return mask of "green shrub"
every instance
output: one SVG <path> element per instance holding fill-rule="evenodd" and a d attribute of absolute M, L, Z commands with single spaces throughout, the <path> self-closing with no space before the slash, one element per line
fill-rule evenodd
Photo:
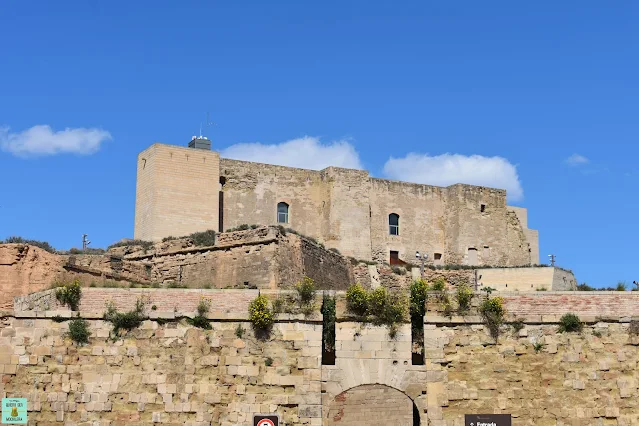
<path fill-rule="evenodd" d="M 406 273 L 406 269 L 402 267 L 398 266 L 391 266 L 392 272 L 398 275 L 405 275 Z"/>
<path fill-rule="evenodd" d="M 493 293 L 491 292 L 497 291 L 494 288 L 490 287 L 485 287 L 480 290 L 483 291 L 487 294 L 487 297 L 491 297 L 489 296 Z"/>
<path fill-rule="evenodd" d="M 229 232 L 242 231 L 247 230 L 251 228 L 248 224 L 242 224 L 238 226 L 233 228 L 227 229 L 226 233 L 227 232 Z"/>
<path fill-rule="evenodd" d="M 313 280 L 306 276 L 294 286 L 297 291 L 301 305 L 306 305 L 310 304 L 314 301 L 315 297 L 315 285 Z"/>
<path fill-rule="evenodd" d="M 346 294 L 347 308 L 349 312 L 359 316 L 363 316 L 367 313 L 368 309 L 368 294 L 366 290 L 358 283 L 349 286 Z"/>
<path fill-rule="evenodd" d="M 512 326 L 514 331 L 517 332 L 518 332 L 524 328 L 525 326 L 524 320 L 522 319 L 517 319 L 511 323 L 511 327 Z"/>
<path fill-rule="evenodd" d="M 616 291 L 625 291 L 627 290 L 627 286 L 626 282 L 621 281 L 617 283 Z"/>
<path fill-rule="evenodd" d="M 118 242 L 108 246 L 107 249 L 110 249 L 118 247 L 124 247 L 141 246 L 145 251 L 150 249 L 153 245 L 153 242 L 151 241 L 138 240 L 134 239 L 135 240 L 127 240 Z"/>
<path fill-rule="evenodd" d="M 211 246 L 215 245 L 216 236 L 216 232 L 213 230 L 208 230 L 201 232 L 197 232 L 190 234 L 189 238 L 191 238 L 196 246 Z"/>
<path fill-rule="evenodd" d="M 118 338 L 120 334 L 120 330 L 125 330 L 130 331 L 139 327 L 146 318 L 144 315 L 144 304 L 142 300 L 138 299 L 136 302 L 135 308 L 131 311 L 123 313 L 118 312 L 113 303 L 107 303 L 107 310 L 104 315 L 105 320 L 112 323 L 113 328 L 111 336 L 114 340 Z"/>
<path fill-rule="evenodd" d="M 419 279 L 412 282 L 410 289 L 410 313 L 413 320 L 423 324 L 423 317 L 426 312 L 426 304 L 428 296 L 428 285 L 423 279 Z"/>
<path fill-rule="evenodd" d="M 503 305 L 504 300 L 500 297 L 496 297 L 494 298 L 488 298 L 481 303 L 480 308 L 480 312 L 489 330 L 492 337 L 496 340 L 498 339 L 500 326 L 503 324 L 506 311 Z"/>
<path fill-rule="evenodd" d="M 369 293 L 358 283 L 350 286 L 347 292 L 347 310 L 352 313 L 360 317 L 365 321 L 370 321 L 376 325 L 384 325 L 388 327 L 391 339 L 395 337 L 397 330 L 397 324 L 405 321 L 408 311 L 408 302 L 407 298 L 398 293 L 390 293 L 383 287 L 379 287 Z"/>
<path fill-rule="evenodd" d="M 212 328 L 211 324 L 206 315 L 209 311 L 210 307 L 210 301 L 203 299 L 201 299 L 198 305 L 197 310 L 197 315 L 192 318 L 187 320 L 190 324 L 196 327 L 209 330 Z"/>
<path fill-rule="evenodd" d="M 70 319 L 68 318 L 62 317 L 58 315 L 51 317 L 52 321 L 53 321 L 57 323 L 61 323 L 66 321 Z"/>
<path fill-rule="evenodd" d="M 408 311 L 408 299 L 402 294 L 398 292 L 396 293 L 388 293 L 383 310 L 381 313 L 379 323 L 386 325 L 389 331 L 389 335 L 391 339 L 395 339 L 398 329 L 398 324 L 405 323 Z"/>
<path fill-rule="evenodd" d="M 245 330 L 242 325 L 243 324 L 238 324 L 235 331 L 235 335 L 240 339 L 243 337 Z"/>
<path fill-rule="evenodd" d="M 268 305 L 268 299 L 263 295 L 258 295 L 249 305 L 249 319 L 257 333 L 263 336 L 269 332 L 274 322 L 274 314 Z"/>
<path fill-rule="evenodd" d="M 602 336 L 602 335 L 601 331 L 598 330 L 594 330 L 593 333 L 593 335 L 599 338 L 603 337 Z"/>
<path fill-rule="evenodd" d="M 578 285 L 577 286 L 577 290 L 580 291 L 593 291 L 597 290 L 595 288 L 590 286 L 585 283 L 583 283 Z"/>
<path fill-rule="evenodd" d="M 75 318 L 69 322 L 69 329 L 68 334 L 72 340 L 78 344 L 87 344 L 92 333 L 89 331 L 88 322 L 81 318 Z"/>
<path fill-rule="evenodd" d="M 583 328 L 583 324 L 580 320 L 578 316 L 572 313 L 567 313 L 560 318 L 559 325 L 559 332 L 563 333 L 566 332 L 581 332 Z"/>
<path fill-rule="evenodd" d="M 465 313 L 470 309 L 473 296 L 473 292 L 471 288 L 466 284 L 459 284 L 457 287 L 455 296 L 457 303 L 459 313 Z"/>
<path fill-rule="evenodd" d="M 74 280 L 73 282 L 64 285 L 56 290 L 56 299 L 63 305 L 67 305 L 73 311 L 77 311 L 79 306 L 80 301 L 82 296 L 82 291 L 79 280 Z"/>
<path fill-rule="evenodd" d="M 435 291 L 444 291 L 446 288 L 446 282 L 444 278 L 442 277 L 438 277 L 433 281 L 432 290 Z"/>
<path fill-rule="evenodd" d="M 178 237 L 168 236 L 169 237 L 164 237 L 162 240 L 162 242 L 166 242 L 178 239 Z"/>
<path fill-rule="evenodd" d="M 384 311 L 386 304 L 388 300 L 388 293 L 385 287 L 378 287 L 370 292 L 367 298 L 368 302 L 367 307 L 367 314 L 371 316 L 379 317 Z"/>
<path fill-rule="evenodd" d="M 635 336 L 639 335 L 639 321 L 637 320 L 631 320 L 629 326 L 629 334 Z"/>
<path fill-rule="evenodd" d="M 11 244 L 22 244 L 31 245 L 42 249 L 48 252 L 52 253 L 56 253 L 56 249 L 47 242 L 43 241 L 25 239 L 21 237 L 17 236 L 11 236 L 0 242 L 0 243 Z"/>
<path fill-rule="evenodd" d="M 537 288 L 536 291 L 546 291 L 548 290 L 544 287 L 539 287 L 541 288 Z"/>
<path fill-rule="evenodd" d="M 272 366 L 273 362 L 273 359 L 271 357 L 267 357 L 265 360 L 265 366 L 270 367 L 268 366 Z"/>

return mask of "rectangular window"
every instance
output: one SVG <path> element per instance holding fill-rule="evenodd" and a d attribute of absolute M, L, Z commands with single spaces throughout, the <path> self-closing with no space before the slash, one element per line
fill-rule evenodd
<path fill-rule="evenodd" d="M 390 230 L 389 228 L 390 235 L 399 235 L 399 226 L 397 225 L 389 225 Z"/>
<path fill-rule="evenodd" d="M 288 223 L 288 213 L 286 212 L 278 212 L 278 222 L 281 223 Z"/>
<path fill-rule="evenodd" d="M 485 204 L 481 204 L 481 209 L 480 207 L 481 212 L 485 212 L 486 205 Z"/>

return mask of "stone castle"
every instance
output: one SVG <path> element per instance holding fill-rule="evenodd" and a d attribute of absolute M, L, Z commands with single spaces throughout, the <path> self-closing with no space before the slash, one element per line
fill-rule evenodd
<path fill-rule="evenodd" d="M 342 254 L 358 259 L 397 264 L 415 261 L 415 252 L 428 255 L 427 263 L 433 265 L 457 264 L 463 265 L 512 266 L 535 265 L 539 263 L 538 232 L 527 228 L 527 209 L 506 205 L 506 190 L 459 184 L 442 187 L 372 178 L 367 171 L 332 167 L 317 171 L 226 159 L 211 149 L 208 139 L 192 139 L 188 148 L 155 143 L 138 155 L 134 238 L 142 240 L 157 241 L 169 236 L 180 236 L 207 230 L 223 231 L 244 224 L 283 225 L 320 241 L 328 248 L 338 249 Z"/>

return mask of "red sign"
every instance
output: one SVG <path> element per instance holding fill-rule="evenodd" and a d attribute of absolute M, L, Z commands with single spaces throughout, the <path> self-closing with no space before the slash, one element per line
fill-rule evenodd
<path fill-rule="evenodd" d="M 253 426 L 279 426 L 279 414 L 255 414 L 253 418 Z"/>

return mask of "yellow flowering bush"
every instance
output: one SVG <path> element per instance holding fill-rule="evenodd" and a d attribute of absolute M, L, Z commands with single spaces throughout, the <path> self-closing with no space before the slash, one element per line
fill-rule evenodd
<path fill-rule="evenodd" d="M 255 329 L 262 331 L 267 331 L 272 325 L 274 321 L 274 313 L 269 307 L 269 303 L 267 297 L 259 294 L 249 305 L 249 319 L 252 323 Z"/>

